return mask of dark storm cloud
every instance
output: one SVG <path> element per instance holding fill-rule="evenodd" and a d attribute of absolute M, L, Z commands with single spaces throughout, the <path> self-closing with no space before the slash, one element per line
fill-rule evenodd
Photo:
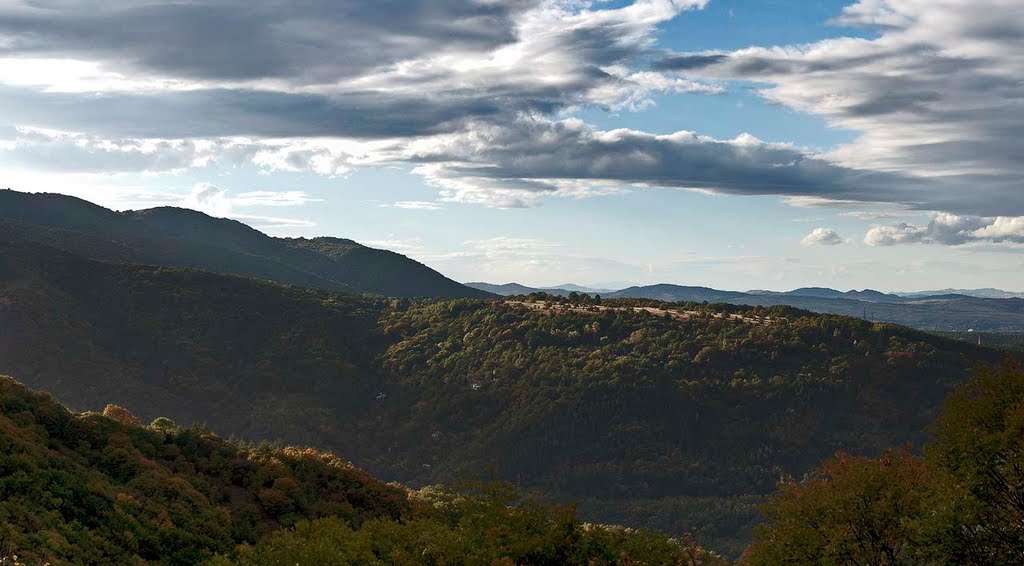
<path fill-rule="evenodd" d="M 100 71 L 118 73 L 130 83 L 109 85 L 106 75 L 84 87 L 43 89 L 36 86 L 0 86 L 0 121 L 104 136 L 166 139 L 235 136 L 275 137 L 404 138 L 455 132 L 468 120 L 508 121 L 523 113 L 551 114 L 572 105 L 587 104 L 591 92 L 601 92 L 600 104 L 614 104 L 623 97 L 643 97 L 643 87 L 602 70 L 602 66 L 625 64 L 644 50 L 644 34 L 654 29 L 653 24 L 633 21 L 632 11 L 527 11 L 540 1 L 443 0 L 253 1 L 222 0 L 200 3 L 43 1 L 0 7 L 0 55 L 63 57 L 99 63 Z M 495 49 L 513 45 L 521 55 L 507 64 L 493 64 Z M 519 37 L 524 18 L 532 22 L 529 37 Z M 681 8 L 660 7 L 666 19 Z M 168 87 L 160 80 L 185 81 Z"/>
<path fill-rule="evenodd" d="M 793 147 L 766 143 L 744 135 L 734 140 L 717 140 L 684 132 L 664 137 L 630 130 L 599 132 L 573 122 L 522 120 L 498 133 L 489 129 L 486 146 L 446 146 L 452 152 L 416 156 L 419 160 L 445 164 L 436 170 L 439 177 L 480 179 L 481 186 L 512 188 L 524 179 L 536 182 L 530 190 L 554 189 L 552 181 L 587 180 L 697 189 L 733 195 L 779 195 L 841 201 L 898 203 L 912 209 L 952 211 L 962 214 L 988 216 L 1024 216 L 1024 196 L 1018 176 L 996 173 L 975 173 L 930 177 L 843 166 Z M 970 189 L 984 187 L 984 193 Z"/>
<path fill-rule="evenodd" d="M 304 0 L 296 3 L 284 0 L 219 0 L 208 2 L 144 2 L 131 0 L 115 2 L 38 0 L 29 4 L 0 7 L 0 34 L 7 44 L 0 52 L 38 56 L 90 58 L 158 74 L 208 80 L 231 80 L 277 78 L 309 82 L 332 81 L 413 57 L 453 49 L 489 49 L 515 40 L 514 15 L 536 3 L 528 1 L 494 2 L 463 0 Z"/>
<path fill-rule="evenodd" d="M 237 136 L 252 138 L 244 148 L 225 141 L 223 150 L 251 158 L 262 143 L 281 146 L 280 137 L 313 140 L 278 152 L 274 166 L 332 174 L 359 163 L 412 162 L 456 200 L 526 206 L 536 194 L 589 194 L 594 186 L 635 183 L 743 194 L 896 203 L 914 208 L 988 217 L 1024 215 L 1023 162 L 1024 20 L 1015 16 L 1020 0 L 865 0 L 845 10 L 842 23 L 878 26 L 878 37 L 831 39 L 807 45 L 665 55 L 650 63 L 657 27 L 685 9 L 703 7 L 700 1 L 637 0 L 631 3 L 553 2 L 488 0 L 299 0 L 124 1 L 35 0 L 0 4 L 0 58 L 67 58 L 97 66 L 97 75 L 60 83 L 60 65 L 8 79 L 0 89 L 0 123 L 77 132 L 97 141 L 82 146 L 81 140 L 25 141 L 7 155 L 42 168 L 65 152 L 76 170 L 115 170 L 176 168 L 211 158 L 202 142 Z M 664 137 L 633 131 L 600 132 L 573 121 L 553 122 L 557 113 L 578 107 L 645 108 L 652 92 L 713 92 L 701 79 L 755 81 L 768 101 L 822 117 L 829 125 L 858 133 L 855 140 L 823 155 L 746 138 L 726 142 L 683 133 Z M 336 139 L 384 140 L 370 157 L 323 149 Z M 120 154 L 104 155 L 103 138 L 120 139 Z M 167 145 L 135 146 L 145 139 L 169 140 Z"/>
<path fill-rule="evenodd" d="M 683 55 L 667 57 L 654 62 L 652 66 L 655 70 L 670 71 L 690 70 L 697 69 L 720 63 L 728 57 L 722 54 L 712 54 L 708 55 L 698 54 L 693 55 Z"/>
<path fill-rule="evenodd" d="M 451 96 L 442 97 L 383 95 L 371 92 L 330 95 L 295 94 L 282 92 L 222 89 L 153 93 L 112 93 L 84 96 L 78 93 L 41 93 L 26 88 L 0 87 L 0 119 L 33 126 L 87 132 L 103 136 L 150 138 L 193 138 L 226 136 L 387 138 L 436 134 L 454 130 L 465 120 L 493 116 L 503 110 L 499 99 Z M 516 100 L 517 107 L 549 112 L 555 103 L 542 100 Z"/>
<path fill-rule="evenodd" d="M 842 167 L 787 146 L 768 144 L 750 137 L 741 137 L 734 140 L 714 140 L 686 132 L 665 136 L 626 130 L 603 132 L 592 130 L 575 121 L 553 122 L 538 120 L 520 120 L 515 126 L 498 131 L 488 129 L 486 145 L 446 145 L 442 151 L 413 156 L 413 160 L 433 164 L 428 173 L 443 184 L 446 179 L 475 179 L 480 186 L 527 191 L 556 190 L 560 181 L 594 181 L 706 190 L 718 193 L 742 195 L 780 195 L 840 200 L 893 202 L 930 209 L 934 203 L 930 200 L 938 183 L 905 175 Z M 528 188 L 520 185 L 525 179 L 533 182 Z"/>

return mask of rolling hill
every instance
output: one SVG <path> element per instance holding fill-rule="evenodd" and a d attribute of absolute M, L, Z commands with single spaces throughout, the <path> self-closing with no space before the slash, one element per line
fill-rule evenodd
<path fill-rule="evenodd" d="M 73 197 L 54 194 L 32 194 L 0 189 L 0 241 L 39 243 L 91 258 L 170 266 L 194 267 L 221 273 L 245 276 L 319 289 L 348 291 L 403 297 L 485 298 L 494 295 L 456 283 L 424 265 L 394 252 L 366 247 L 353 241 L 339 238 L 272 238 L 238 221 L 213 217 L 188 209 L 164 207 L 135 211 L 115 212 Z"/>
<path fill-rule="evenodd" d="M 252 439 L 282 440 L 338 451 L 378 477 L 418 486 L 457 481 L 494 465 L 503 477 L 558 501 L 578 501 L 583 518 L 694 533 L 710 547 L 740 553 L 756 518 L 755 506 L 783 473 L 801 474 L 838 449 L 870 454 L 886 446 L 920 442 L 943 397 L 974 365 L 997 360 L 999 352 L 899 327 L 793 309 L 696 304 L 674 305 L 634 299 L 529 306 L 510 301 L 385 299 L 306 289 L 188 269 L 101 262 L 41 246 L 4 244 L 0 253 L 0 369 L 78 409 L 98 409 L 111 402 L 131 408 L 146 421 L 163 415 L 181 423 L 202 422 L 221 432 Z"/>

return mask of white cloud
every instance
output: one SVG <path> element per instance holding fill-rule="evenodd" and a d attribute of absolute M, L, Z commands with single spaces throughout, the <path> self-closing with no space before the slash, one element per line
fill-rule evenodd
<path fill-rule="evenodd" d="M 858 210 L 856 211 L 849 211 L 840 213 L 839 215 L 854 218 L 860 220 L 876 220 L 898 218 L 901 214 L 894 212 L 863 210 Z"/>
<path fill-rule="evenodd" d="M 992 223 L 976 230 L 971 233 L 972 238 L 991 240 L 997 242 L 1004 241 L 1009 241 L 1024 242 L 1024 217 L 997 217 Z"/>
<path fill-rule="evenodd" d="M 308 220 L 301 219 L 251 215 L 243 214 L 235 214 L 230 217 L 256 228 L 266 230 L 278 230 L 288 228 L 311 228 L 316 226 L 316 223 Z"/>
<path fill-rule="evenodd" d="M 594 102 L 605 105 L 614 110 L 628 109 L 634 111 L 641 111 L 654 105 L 650 95 L 654 93 L 693 94 L 702 94 L 709 95 L 722 94 L 727 90 L 720 85 L 669 77 L 664 74 L 650 71 L 631 72 L 627 69 L 613 68 L 603 69 L 616 77 L 618 81 L 603 84 L 590 90 L 588 96 Z"/>
<path fill-rule="evenodd" d="M 886 246 L 915 243 L 958 245 L 973 243 L 1024 243 L 1024 217 L 991 217 L 961 216 L 949 214 L 935 214 L 927 226 L 920 226 L 904 223 L 873 227 L 865 234 L 864 243 L 873 246 Z"/>
<path fill-rule="evenodd" d="M 910 243 L 918 243 L 923 241 L 926 236 L 928 231 L 926 227 L 915 226 L 904 223 L 901 223 L 889 226 L 879 226 L 873 227 L 865 234 L 864 243 L 870 246 L 887 246 Z"/>
<path fill-rule="evenodd" d="M 413 210 L 423 210 L 432 211 L 441 210 L 445 207 L 436 202 L 426 201 L 398 201 L 389 206 L 402 209 Z"/>
<path fill-rule="evenodd" d="M 326 176 L 344 176 L 357 167 L 401 163 L 417 144 L 476 137 L 481 127 L 505 127 L 523 116 L 554 116 L 583 107 L 644 109 L 653 93 L 722 93 L 721 85 L 670 76 L 645 68 L 659 26 L 688 10 L 703 8 L 707 0 L 639 0 L 615 6 L 599 0 L 518 0 L 498 2 L 471 0 L 410 0 L 401 11 L 366 0 L 347 1 L 343 10 L 331 2 L 315 0 L 298 6 L 281 0 L 257 0 L 244 6 L 225 0 L 213 0 L 202 5 L 161 2 L 100 5 L 80 0 L 53 3 L 16 0 L 0 6 L 0 35 L 8 38 L 0 53 L 0 121 L 27 125 L 48 135 L 26 136 L 0 147 L 5 162 L 39 170 L 106 173 L 176 173 L 189 168 L 250 163 L 265 171 L 310 172 Z M 441 200 L 511 207 L 535 205 L 538 195 L 520 189 L 533 182 L 430 176 L 441 189 Z M 601 180 L 561 178 L 545 182 L 543 192 L 548 196 L 579 197 L 622 190 Z M 217 28 L 216 37 L 195 31 Z"/>
<path fill-rule="evenodd" d="M 424 251 L 412 254 L 415 258 L 439 269 L 458 280 L 471 281 L 510 282 L 514 281 L 530 285 L 552 286 L 572 281 L 596 281 L 600 277 L 611 274 L 615 277 L 627 280 L 646 274 L 645 266 L 613 259 L 603 256 L 599 257 L 578 253 L 562 243 L 536 238 L 509 236 L 501 236 L 462 242 L 461 247 L 439 253 Z"/>
<path fill-rule="evenodd" d="M 307 135 L 327 139 L 386 139 L 457 132 L 466 119 L 487 119 L 499 122 L 523 112 L 553 113 L 582 105 L 644 108 L 649 92 L 718 93 L 722 87 L 642 69 L 659 26 L 687 10 L 703 8 L 705 0 L 641 0 L 615 7 L 598 0 L 515 0 L 507 2 L 481 2 L 477 0 L 408 0 L 400 9 L 368 0 L 350 0 L 343 8 L 324 0 L 295 4 L 280 0 L 255 0 L 242 6 L 229 0 L 213 0 L 202 5 L 164 1 L 102 5 L 78 0 L 49 4 L 46 10 L 32 10 L 24 0 L 0 5 L 0 35 L 11 39 L 0 55 L 0 84 L 6 84 L 0 118 L 84 132 L 105 138 L 238 137 L 282 138 Z M 196 32 L 204 29 L 218 29 L 217 35 Z M 318 172 L 338 169 L 322 163 Z"/>
<path fill-rule="evenodd" d="M 361 244 L 371 247 L 389 250 L 404 254 L 414 254 L 423 252 L 423 246 L 422 241 L 418 238 L 401 238 L 397 237 L 393 234 L 388 234 L 385 239 L 376 239 L 360 240 Z"/>
<path fill-rule="evenodd" d="M 845 240 L 830 228 L 818 227 L 804 237 L 800 242 L 806 246 L 832 246 L 845 243 Z"/>
<path fill-rule="evenodd" d="M 313 202 L 322 202 L 324 199 L 313 198 L 303 191 L 284 191 L 280 192 L 268 191 L 254 191 L 241 193 L 231 199 L 232 204 L 236 206 L 271 206 L 280 207 L 301 206 Z"/>
<path fill-rule="evenodd" d="M 189 195 L 183 198 L 181 202 L 182 206 L 203 212 L 212 216 L 221 217 L 227 217 L 232 213 L 233 205 L 231 200 L 227 195 L 227 191 L 209 183 L 201 183 L 194 186 Z"/>
<path fill-rule="evenodd" d="M 199 183 L 193 187 L 190 193 L 175 204 L 203 212 L 216 217 L 237 219 L 258 228 L 271 229 L 305 227 L 314 227 L 315 223 L 302 219 L 254 215 L 242 212 L 237 209 L 256 206 L 298 206 L 320 200 L 311 198 L 302 191 L 277 192 L 261 191 L 242 193 L 234 197 L 230 196 L 226 190 L 209 183 Z"/>
<path fill-rule="evenodd" d="M 364 166 L 409 165 L 439 189 L 439 201 L 510 207 L 533 206 L 548 197 L 580 198 L 653 185 L 743 195 L 784 195 L 792 204 L 882 203 L 967 216 L 1024 215 L 1021 99 L 1024 95 L 1024 20 L 1015 16 L 1020 0 L 863 0 L 844 9 L 839 24 L 877 26 L 877 38 L 846 37 L 797 46 L 755 47 L 729 52 L 677 54 L 651 64 L 659 27 L 688 10 L 703 9 L 706 0 L 637 0 L 619 4 L 595 0 L 409 0 L 402 11 L 371 0 L 290 2 L 284 0 L 98 3 L 82 0 L 14 0 L 0 5 L 0 123 L 31 126 L 0 142 L 0 159 L 15 168 L 74 173 L 173 173 L 214 164 L 252 163 L 264 171 L 305 171 L 337 177 Z M 732 80 L 755 81 L 769 101 L 821 116 L 832 125 L 861 133 L 857 140 L 825 155 L 748 136 L 719 141 L 687 131 L 663 136 L 628 130 L 601 131 L 576 120 L 557 120 L 581 108 L 643 110 L 657 93 L 717 94 Z"/>
<path fill-rule="evenodd" d="M 202 140 L 184 139 L 134 139 L 128 138 L 108 139 L 81 133 L 43 128 L 19 126 L 0 145 L 0 155 L 9 166 L 56 172 L 113 174 L 129 172 L 148 173 L 175 173 L 191 168 L 204 167 L 219 159 L 238 161 L 252 152 L 253 142 L 239 139 Z"/>

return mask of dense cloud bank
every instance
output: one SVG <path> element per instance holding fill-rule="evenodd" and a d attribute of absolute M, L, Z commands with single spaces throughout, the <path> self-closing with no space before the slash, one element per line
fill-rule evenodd
<path fill-rule="evenodd" d="M 410 164 L 440 191 L 440 200 L 507 207 L 530 206 L 545 196 L 579 197 L 653 186 L 743 195 L 781 195 L 819 202 L 851 201 L 948 214 L 967 224 L 948 229 L 941 215 L 927 227 L 902 224 L 875 227 L 864 240 L 873 245 L 919 242 L 1019 241 L 1024 210 L 1020 132 L 1024 127 L 1024 22 L 1017 0 L 863 0 L 846 8 L 837 23 L 876 30 L 876 36 L 836 38 L 801 46 L 755 47 L 729 52 L 671 53 L 658 50 L 655 41 L 661 24 L 705 5 L 705 0 L 639 0 L 623 5 L 567 0 L 449 0 L 306 2 L 216 0 L 202 3 L 33 0 L 0 5 L 0 118 L 0 154 L 9 166 L 74 173 L 173 172 L 217 162 L 250 163 L 264 169 L 339 175 L 361 166 Z M 655 93 L 717 95 L 736 81 L 753 82 L 768 101 L 823 117 L 832 125 L 860 132 L 855 141 L 828 152 L 761 141 L 747 134 L 726 141 L 684 131 L 665 136 L 631 130 L 603 131 L 569 116 L 584 107 L 633 112 L 648 108 Z"/>

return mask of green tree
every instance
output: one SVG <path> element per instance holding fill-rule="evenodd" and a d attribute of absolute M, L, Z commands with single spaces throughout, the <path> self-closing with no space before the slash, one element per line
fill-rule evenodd
<path fill-rule="evenodd" d="M 928 460 L 951 474 L 964 496 L 958 507 L 957 521 L 950 525 L 958 562 L 975 564 L 1024 564 L 1024 370 L 1020 363 L 1008 358 L 1000 367 L 979 369 L 976 377 L 959 389 L 948 399 L 945 411 L 936 426 L 936 441 L 927 451 Z"/>

